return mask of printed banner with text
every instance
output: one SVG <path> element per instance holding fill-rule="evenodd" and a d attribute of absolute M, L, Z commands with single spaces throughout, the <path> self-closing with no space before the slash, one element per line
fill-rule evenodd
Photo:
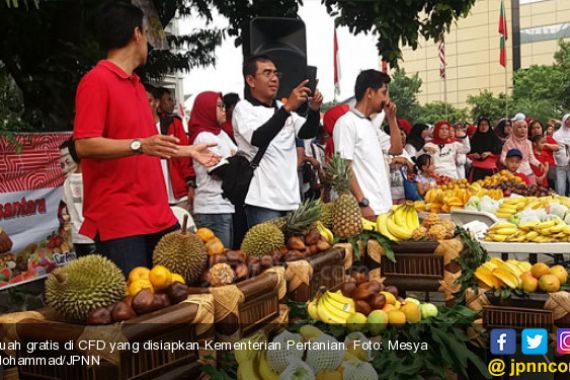
<path fill-rule="evenodd" d="M 60 154 L 59 147 L 63 142 L 71 137 L 71 133 L 40 133 L 36 134 L 16 135 L 18 145 L 0 138 L 0 226 L 8 235 L 14 244 L 11 251 L 0 254 L 0 288 L 42 277 L 75 256 L 70 250 L 68 234 L 64 232 L 60 207 L 63 191 L 64 176 L 60 164 Z"/>

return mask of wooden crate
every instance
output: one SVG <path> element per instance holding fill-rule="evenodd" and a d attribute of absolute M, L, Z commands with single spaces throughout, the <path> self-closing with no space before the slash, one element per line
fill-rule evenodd
<path fill-rule="evenodd" d="M 139 342 L 139 353 L 128 350 L 120 351 L 118 365 L 99 356 L 100 365 L 85 362 L 72 365 L 49 366 L 39 365 L 19 365 L 19 379 L 67 380 L 72 379 L 99 380 L 122 379 L 154 379 L 163 375 L 170 376 L 199 377 L 201 372 L 198 350 L 179 350 L 172 352 L 165 350 L 143 350 L 143 343 L 148 340 L 167 342 L 195 342 L 205 339 L 210 339 L 214 335 L 212 330 L 201 336 L 197 336 L 195 326 L 191 324 L 197 315 L 198 305 L 191 303 L 181 303 L 123 322 L 120 326 L 120 333 L 126 342 Z M 40 357 L 47 358 L 64 356 L 68 361 L 71 356 L 88 358 L 87 353 L 79 349 L 76 344 L 74 350 L 64 350 L 64 343 L 68 341 L 74 342 L 85 337 L 84 333 L 87 326 L 48 320 L 24 319 L 17 324 L 17 333 L 23 345 L 23 349 L 17 353 L 19 357 Z M 26 342 L 41 342 L 46 340 L 59 343 L 59 350 L 36 352 L 29 355 L 25 349 Z M 96 334 L 91 334 L 88 339 L 104 339 Z M 107 325 L 99 328 L 112 328 Z M 97 327 L 89 326 L 91 330 Z M 92 355 L 99 355 L 96 351 Z"/>
<path fill-rule="evenodd" d="M 257 276 L 235 284 L 244 295 L 244 301 L 238 304 L 237 315 L 231 313 L 222 319 L 215 319 L 215 329 L 216 333 L 222 336 L 232 336 L 234 339 L 246 336 L 258 329 L 265 324 L 274 319 L 279 315 L 279 303 L 278 286 L 280 279 L 276 273 L 266 271 Z M 190 292 L 197 294 L 210 292 L 210 288 L 190 288 Z M 217 299 L 214 293 L 215 307 L 220 307 Z"/>
<path fill-rule="evenodd" d="M 409 290 L 416 291 L 437 291 L 444 276 L 444 268 L 443 257 L 434 255 L 434 252 L 438 245 L 437 241 L 407 241 L 392 245 L 396 259 L 396 263 L 392 262 L 384 256 L 381 261 L 381 276 L 386 278 L 384 283 L 387 285 L 392 285 L 403 291 Z"/>
<path fill-rule="evenodd" d="M 344 258 L 345 250 L 339 247 L 335 247 L 305 259 L 313 269 L 313 273 L 309 284 L 302 284 L 296 289 L 290 292 L 288 291 L 289 299 L 298 302 L 305 302 L 313 298 L 321 286 L 325 287 L 329 290 L 334 290 L 338 289 L 345 279 Z"/>
<path fill-rule="evenodd" d="M 543 308 L 548 297 L 547 293 L 533 293 L 524 298 L 512 295 L 508 298 L 504 298 L 496 297 L 493 292 L 486 292 L 486 296 L 490 303 L 490 305 L 483 306 L 483 310 L 482 314 L 483 320 L 483 325 L 487 328 L 511 328 L 515 329 L 534 328 L 544 328 L 551 331 L 554 326 L 553 313 Z"/>

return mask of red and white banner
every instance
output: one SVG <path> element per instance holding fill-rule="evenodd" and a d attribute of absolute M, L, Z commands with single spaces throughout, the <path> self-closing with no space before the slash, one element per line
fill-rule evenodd
<path fill-rule="evenodd" d="M 438 47 L 439 57 L 440 69 L 439 67 L 440 72 L 440 76 L 443 80 L 446 76 L 446 71 L 445 50 L 445 45 L 444 41 L 441 41 Z"/>
<path fill-rule="evenodd" d="M 75 255 L 69 252 L 71 247 L 58 217 L 63 191 L 64 176 L 60 164 L 60 152 L 59 147 L 63 142 L 71 137 L 71 133 L 44 133 L 20 135 L 16 136 L 22 150 L 18 151 L 16 145 L 0 138 L 0 226 L 8 235 L 13 243 L 12 251 L 0 254 L 0 287 L 35 279 L 44 276 L 56 267 L 65 263 Z"/>
<path fill-rule="evenodd" d="M 334 83 L 335 95 L 340 95 L 340 83 L 341 75 L 340 66 L 339 47 L 337 37 L 336 29 L 334 29 L 333 44 L 333 54 L 334 76 Z"/>

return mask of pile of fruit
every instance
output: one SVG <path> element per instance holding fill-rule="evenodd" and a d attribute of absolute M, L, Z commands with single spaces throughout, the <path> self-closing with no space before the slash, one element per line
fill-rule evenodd
<path fill-rule="evenodd" d="M 399 297 L 397 288 L 393 286 L 386 286 L 376 281 L 369 281 L 363 273 L 353 272 L 349 280 L 341 285 L 340 290 L 334 292 L 322 289 L 307 305 L 307 310 L 311 319 L 329 324 L 337 324 L 346 325 L 350 330 L 358 331 L 367 329 L 372 335 L 377 335 L 385 329 L 387 325 L 401 326 L 407 323 L 416 323 L 423 319 L 437 315 L 437 308 L 431 304 L 423 304 L 412 298 L 403 299 Z"/>
<path fill-rule="evenodd" d="M 538 290 L 549 293 L 559 291 L 562 285 L 566 284 L 568 277 L 567 269 L 560 265 L 555 265 L 550 267 L 544 263 L 537 263 L 533 265 L 529 263 L 515 260 L 510 260 L 504 261 L 493 256 L 490 260 L 484 263 L 475 270 L 474 275 L 482 287 L 496 289 L 505 288 L 522 290 L 528 293 L 532 293 Z"/>
<path fill-rule="evenodd" d="M 549 190 L 536 186 L 526 186 L 521 178 L 512 174 L 508 170 L 504 170 L 496 174 L 474 182 L 469 186 L 466 180 L 456 180 L 431 189 L 425 194 L 424 201 L 415 202 L 416 211 L 434 212 L 438 213 L 442 212 L 447 213 L 451 212 L 455 208 L 462 209 L 474 195 L 480 198 L 486 195 L 492 199 L 497 200 L 501 199 L 512 194 L 519 194 L 525 196 L 532 196 L 541 197 L 550 195 Z"/>
<path fill-rule="evenodd" d="M 540 222 L 526 222 L 517 224 L 509 222 L 498 222 L 494 224 L 488 229 L 484 239 L 485 241 L 504 242 L 531 242 L 538 243 L 561 242 L 570 242 L 570 226 L 556 216 L 551 219 Z"/>
<path fill-rule="evenodd" d="M 372 357 L 372 351 L 363 347 L 369 340 L 360 333 L 348 334 L 343 342 L 311 325 L 305 325 L 300 328 L 299 333 L 293 333 L 285 330 L 268 342 L 262 333 L 257 333 L 247 338 L 247 342 L 238 342 L 240 347 L 253 347 L 253 342 L 262 342 L 272 349 L 263 349 L 257 350 L 248 348 L 236 349 L 235 356 L 238 366 L 237 375 L 238 379 L 263 380 L 293 379 L 300 380 L 376 380 L 378 376 L 375 369 L 369 362 Z M 328 347 L 320 350 L 320 346 Z"/>
<path fill-rule="evenodd" d="M 159 265 L 151 269 L 138 267 L 130 271 L 128 284 L 122 272 L 114 263 L 100 255 L 89 255 L 73 261 L 63 267 L 55 269 L 47 278 L 45 284 L 46 303 L 67 321 L 99 325 L 122 321 L 181 302 L 188 297 L 188 289 L 182 277 L 169 271 L 165 268 Z"/>

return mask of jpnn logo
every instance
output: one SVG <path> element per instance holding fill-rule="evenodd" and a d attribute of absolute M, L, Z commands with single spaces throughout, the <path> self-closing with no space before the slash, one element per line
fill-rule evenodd
<path fill-rule="evenodd" d="M 515 354 L 516 350 L 516 333 L 514 329 L 491 329 L 490 345 L 490 349 L 492 354 L 497 355 L 510 355 Z"/>

